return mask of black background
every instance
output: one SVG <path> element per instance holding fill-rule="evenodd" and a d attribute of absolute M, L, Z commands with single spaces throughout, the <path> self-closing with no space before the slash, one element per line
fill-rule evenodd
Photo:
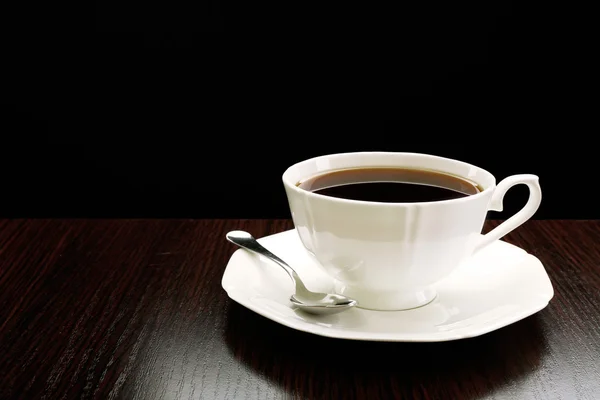
<path fill-rule="evenodd" d="M 591 119 L 592 102 L 587 101 L 585 69 L 566 33 L 564 17 L 561 24 L 552 19 L 563 12 L 552 6 L 503 2 L 356 4 L 225 4 L 219 1 L 152 3 L 96 1 L 96 32 L 82 37 L 81 56 L 55 53 L 40 66 L 15 67 L 14 78 L 2 93 L 2 216 L 143 217 L 225 217 L 248 218 L 289 216 L 280 176 L 288 165 L 305 158 L 335 152 L 369 150 L 415 151 L 457 158 L 486 168 L 500 179 L 514 173 L 539 174 L 544 197 L 536 218 L 600 218 L 593 190 L 598 152 L 593 140 L 598 129 Z M 505 218 L 525 203 L 527 191 L 517 186 L 507 195 L 505 212 L 489 216 Z"/>

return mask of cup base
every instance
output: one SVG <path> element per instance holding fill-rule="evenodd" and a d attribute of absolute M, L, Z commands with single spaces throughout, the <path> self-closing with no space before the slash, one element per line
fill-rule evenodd
<path fill-rule="evenodd" d="M 336 282 L 335 289 L 337 293 L 350 297 L 358 301 L 357 307 L 365 309 L 380 311 L 398 311 L 414 309 L 428 304 L 436 298 L 437 294 L 433 288 L 429 287 L 422 288 L 415 290 L 408 290 L 390 291 L 386 292 L 371 290 L 359 287 L 354 287 L 346 285 L 340 282 Z"/>

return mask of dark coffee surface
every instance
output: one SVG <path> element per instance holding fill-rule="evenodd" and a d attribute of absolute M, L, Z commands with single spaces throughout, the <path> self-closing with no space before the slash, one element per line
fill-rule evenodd
<path fill-rule="evenodd" d="M 339 170 L 330 172 L 312 177 L 298 183 L 298 187 L 323 195 L 346 199 L 379 202 L 426 202 L 446 200 L 463 197 L 479 193 L 483 189 L 475 183 L 459 177 L 436 171 L 404 168 L 359 168 Z"/>

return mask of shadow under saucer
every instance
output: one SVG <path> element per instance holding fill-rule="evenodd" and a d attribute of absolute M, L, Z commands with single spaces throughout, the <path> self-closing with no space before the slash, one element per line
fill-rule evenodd
<path fill-rule="evenodd" d="M 546 340 L 537 314 L 505 327 L 478 337 L 453 341 L 420 343 L 392 342 L 375 342 L 328 338 L 288 328 L 259 315 L 232 301 L 228 313 L 225 340 L 229 350 L 234 357 L 257 374 L 287 393 L 298 397 L 353 398 L 359 391 L 368 394 L 367 398 L 378 398 L 391 391 L 403 398 L 427 397 L 472 399 L 493 393 L 508 382 L 516 382 L 537 369 L 544 351 Z"/>

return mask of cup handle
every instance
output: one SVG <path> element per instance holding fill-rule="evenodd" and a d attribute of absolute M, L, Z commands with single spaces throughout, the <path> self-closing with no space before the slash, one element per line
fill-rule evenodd
<path fill-rule="evenodd" d="M 529 190 L 529 199 L 523 208 L 511 217 L 483 236 L 476 245 L 474 252 L 478 251 L 512 231 L 521 225 L 532 217 L 539 207 L 542 197 L 541 189 L 539 185 L 539 180 L 538 176 L 530 174 L 520 174 L 510 176 L 502 180 L 495 188 L 487 210 L 494 211 L 503 211 L 503 199 L 507 191 L 514 186 L 520 184 L 524 184 L 528 186 Z"/>

